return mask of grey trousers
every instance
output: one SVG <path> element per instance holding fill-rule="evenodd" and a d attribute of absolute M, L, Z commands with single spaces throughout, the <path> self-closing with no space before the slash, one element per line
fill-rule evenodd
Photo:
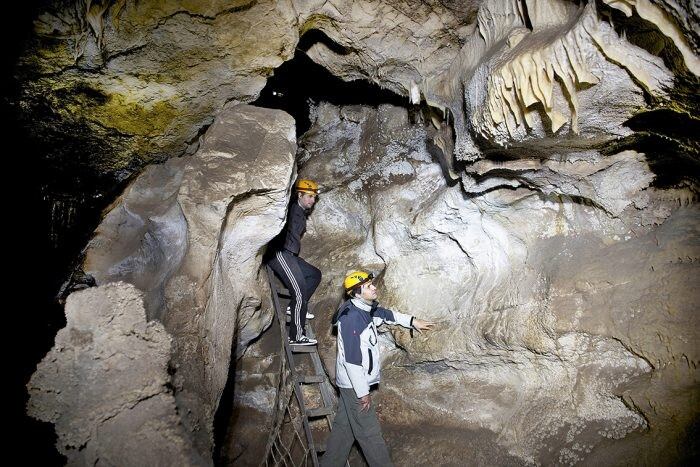
<path fill-rule="evenodd" d="M 376 414 L 374 400 L 368 410 L 360 413 L 359 406 L 359 401 L 353 389 L 339 388 L 340 394 L 337 412 L 330 435 L 327 442 L 326 451 L 320 458 L 320 467 L 327 467 L 344 466 L 354 441 L 357 440 L 370 467 L 380 467 L 393 466 L 386 444 L 381 434 L 381 429 Z"/>

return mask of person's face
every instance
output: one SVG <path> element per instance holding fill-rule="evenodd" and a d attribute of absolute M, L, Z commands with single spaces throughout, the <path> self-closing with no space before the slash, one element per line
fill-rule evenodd
<path fill-rule="evenodd" d="M 371 301 L 376 300 L 378 296 L 376 287 L 373 283 L 373 281 L 369 281 L 361 286 L 360 293 L 361 298 L 367 301 Z"/>
<path fill-rule="evenodd" d="M 311 193 L 299 192 L 299 201 L 301 206 L 305 209 L 311 209 L 314 205 L 316 201 L 316 195 Z"/>

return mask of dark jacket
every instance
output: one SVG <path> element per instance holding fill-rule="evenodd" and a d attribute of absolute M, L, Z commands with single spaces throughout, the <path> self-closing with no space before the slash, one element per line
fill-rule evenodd
<path fill-rule="evenodd" d="M 300 251 L 301 238 L 306 230 L 307 212 L 298 203 L 295 199 L 290 204 L 287 215 L 287 221 L 285 227 L 276 238 L 274 242 L 274 250 L 285 249 L 297 256 Z"/>

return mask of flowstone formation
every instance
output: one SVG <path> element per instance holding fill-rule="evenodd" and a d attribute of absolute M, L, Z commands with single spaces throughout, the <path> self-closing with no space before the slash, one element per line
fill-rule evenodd
<path fill-rule="evenodd" d="M 271 322 L 264 275 L 258 274 L 266 243 L 282 228 L 295 172 L 321 182 L 323 189 L 303 245 L 304 255 L 325 273 L 314 301 L 322 352 L 332 373 L 334 341 L 327 320 L 340 298 L 338 285 L 347 270 L 361 266 L 381 273 L 382 304 L 439 322 L 436 331 L 412 337 L 400 329 L 381 334 L 386 360 L 380 397 L 383 422 L 396 464 L 473 464 L 682 463 L 697 455 L 698 381 L 698 209 L 698 10 L 692 3 L 652 0 L 294 1 L 118 2 L 49 2 L 17 67 L 22 89 L 15 103 L 25 125 L 47 149 L 47 165 L 73 167 L 119 182 L 135 177 L 111 206 L 86 249 L 82 269 L 100 287 L 79 297 L 92 297 L 121 281 L 137 287 L 150 328 L 160 322 L 172 341 L 154 354 L 165 419 L 172 421 L 172 399 L 178 410 L 172 438 L 185 463 L 209 462 L 214 444 L 213 422 L 230 372 L 238 361 L 233 414 L 267 417 L 275 363 L 262 339 L 246 350 Z M 312 31 L 320 39 L 301 51 L 342 80 L 364 79 L 405 98 L 406 107 L 312 105 L 312 126 L 296 146 L 294 120 L 283 112 L 243 105 L 254 101 L 277 66 L 293 57 L 301 36 Z M 123 440 L 116 435 L 112 444 L 96 436 L 101 419 L 84 415 L 72 404 L 47 396 L 66 383 L 45 376 L 68 363 L 48 356 L 31 381 L 31 414 L 53 421 L 70 448 L 101 446 L 69 453 L 75 463 L 109 459 Z M 227 429 L 221 459 L 260 460 L 260 429 L 243 422 Z M 83 352 L 87 339 L 75 339 L 51 352 Z M 92 380 L 66 377 L 91 394 Z M 160 371 L 167 351 L 172 381 Z M 123 410 L 124 426 L 142 426 Z M 92 334 L 115 333 L 98 326 Z M 108 345 L 131 345 L 128 339 Z"/>
<path fill-rule="evenodd" d="M 448 186 L 439 165 L 430 157 L 423 122 L 411 123 L 407 110 L 390 106 L 373 108 L 318 106 L 311 130 L 300 140 L 301 175 L 316 177 L 326 189 L 317 203 L 304 249 L 325 274 L 315 310 L 325 317 L 313 323 L 322 343 L 328 369 L 333 369 L 334 342 L 327 321 L 341 297 L 338 285 L 347 271 L 361 265 L 381 274 L 382 305 L 439 322 L 437 330 L 411 338 L 406 330 L 394 329 L 383 334 L 385 376 L 378 394 L 394 460 L 403 466 L 429 463 L 436 458 L 449 465 L 460 465 L 459 459 L 474 458 L 475 464 L 501 463 L 572 464 L 580 461 L 621 462 L 634 458 L 663 463 L 660 452 L 682 457 L 686 429 L 697 416 L 697 296 L 691 284 L 697 272 L 699 214 L 696 205 L 668 198 L 669 193 L 648 186 L 653 177 L 638 153 L 622 153 L 599 167 L 584 158 L 564 164 L 578 173 L 567 186 L 577 190 L 591 190 L 593 202 L 583 203 L 557 189 L 557 154 L 550 170 L 552 192 L 530 188 L 492 191 L 480 196 L 466 196 L 461 185 Z"/>

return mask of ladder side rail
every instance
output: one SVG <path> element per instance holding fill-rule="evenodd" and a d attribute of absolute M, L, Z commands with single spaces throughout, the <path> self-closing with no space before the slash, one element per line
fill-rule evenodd
<path fill-rule="evenodd" d="M 318 352 L 311 354 L 315 374 L 320 375 L 324 375 L 325 381 L 320 384 L 320 390 L 324 406 L 332 408 L 332 413 L 325 417 L 327 421 L 329 430 L 332 430 L 333 426 L 333 422 L 337 411 L 333 409 L 339 401 L 334 388 L 330 382 L 327 374 L 320 359 Z M 308 326 L 307 334 L 314 339 L 316 337 L 311 326 Z M 350 467 L 349 460 L 348 458 L 345 463 L 346 467 Z"/>
<path fill-rule="evenodd" d="M 333 408 L 337 402 L 336 396 L 332 386 L 328 380 L 327 374 L 324 369 L 318 353 L 311 354 L 311 356 L 315 374 L 321 375 L 325 375 L 325 381 L 320 386 L 320 390 L 324 406 Z M 329 429 L 331 429 L 334 417 L 335 417 L 335 409 L 332 413 L 326 417 Z M 309 329 L 307 332 L 311 338 L 315 338 L 313 331 L 309 325 Z"/>
<path fill-rule="evenodd" d="M 306 409 L 295 369 L 294 358 L 287 337 L 286 331 L 283 327 L 286 318 L 282 313 L 276 288 L 274 284 L 274 274 L 269 265 L 266 265 L 268 279 L 272 293 L 273 302 L 278 320 L 280 323 L 282 333 L 281 338 L 284 346 L 289 368 L 291 373 L 295 396 L 299 405 L 302 422 L 307 439 L 307 448 L 311 453 L 313 466 L 318 467 L 318 461 L 307 415 L 306 414 Z"/>
<path fill-rule="evenodd" d="M 280 358 L 280 378 L 278 386 L 278 392 L 276 397 L 275 404 L 278 414 L 273 426 L 274 427 L 267 444 L 266 452 L 265 465 L 269 465 L 269 457 L 271 454 L 273 462 L 271 466 L 279 466 L 281 461 L 286 467 L 285 453 L 281 450 L 287 448 L 278 445 L 280 435 L 279 431 L 288 412 L 288 406 L 291 395 L 287 390 L 287 383 L 289 379 L 286 372 L 289 371 L 289 363 L 288 359 Z M 275 288 L 271 280 L 269 267 L 267 267 L 268 281 L 270 287 L 272 302 L 280 329 L 281 336 L 285 336 L 285 328 L 283 323 L 279 320 L 279 316 L 277 312 L 279 305 L 275 292 Z M 277 451 L 277 456 L 274 452 Z"/>

